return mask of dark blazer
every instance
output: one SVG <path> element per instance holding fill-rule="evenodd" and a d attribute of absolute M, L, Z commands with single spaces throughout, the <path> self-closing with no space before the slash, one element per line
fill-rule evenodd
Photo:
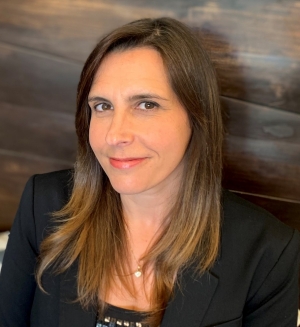
<path fill-rule="evenodd" d="M 194 276 L 192 267 L 187 268 L 179 277 L 181 281 L 181 291 L 177 288 L 165 312 L 161 327 L 198 327 L 203 326 L 236 327 L 240 326 L 263 327 L 295 327 L 298 304 L 299 233 L 288 227 L 263 210 L 224 190 L 223 201 L 223 217 L 220 255 L 212 269 L 201 276 Z M 50 219 L 50 213 L 61 208 L 68 200 L 72 183 L 70 170 L 33 176 L 27 184 L 12 228 L 4 258 L 0 282 L 0 326 L 11 327 L 31 326 L 36 327 L 96 327 L 96 312 L 83 310 L 78 303 L 71 302 L 76 298 L 76 279 L 77 267 L 75 263 L 66 273 L 56 276 L 46 272 L 43 278 L 43 284 L 48 294 L 44 293 L 36 286 L 34 274 L 40 243 L 53 227 Z"/>

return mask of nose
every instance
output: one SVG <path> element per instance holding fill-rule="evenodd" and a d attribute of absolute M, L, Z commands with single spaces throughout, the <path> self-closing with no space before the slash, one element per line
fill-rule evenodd
<path fill-rule="evenodd" d="M 132 123 L 128 113 L 114 109 L 114 112 L 112 116 L 106 136 L 106 143 L 112 146 L 123 146 L 131 144 L 133 142 L 134 138 L 133 124 Z"/>

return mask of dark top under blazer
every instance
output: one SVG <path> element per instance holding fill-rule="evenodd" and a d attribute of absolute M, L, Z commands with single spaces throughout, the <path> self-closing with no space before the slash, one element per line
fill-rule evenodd
<path fill-rule="evenodd" d="M 295 327 L 298 303 L 299 233 L 274 218 L 265 211 L 226 191 L 223 195 L 223 216 L 221 246 L 219 258 L 211 270 L 200 277 L 193 275 L 192 266 L 181 273 L 181 291 L 177 289 L 165 312 L 161 327 L 198 327 L 203 326 L 236 327 L 241 326 L 250 327 Z M 84 311 L 78 303 L 71 302 L 76 298 L 76 278 L 77 268 L 75 263 L 65 274 L 56 276 L 46 273 L 43 277 L 43 284 L 48 294 L 43 293 L 36 285 L 34 274 L 40 244 L 51 228 L 50 213 L 59 209 L 67 202 L 72 184 L 70 170 L 33 176 L 27 184 L 12 228 L 4 258 L 0 281 L 0 327 L 13 327 L 29 326 L 36 327 L 96 327 L 96 314 L 92 311 Z"/>

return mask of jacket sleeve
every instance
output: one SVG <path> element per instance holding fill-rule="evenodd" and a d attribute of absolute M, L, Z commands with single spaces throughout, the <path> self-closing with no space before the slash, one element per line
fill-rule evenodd
<path fill-rule="evenodd" d="M 293 235 L 283 250 L 266 277 L 257 292 L 249 299 L 245 309 L 243 323 L 243 327 L 264 327 L 268 326 L 277 327 L 296 327 L 299 292 L 299 267 L 300 239 L 298 231 L 294 231 Z"/>
<path fill-rule="evenodd" d="M 0 327 L 24 327 L 30 325 L 30 312 L 36 286 L 35 278 L 34 276 L 36 261 L 38 254 L 36 241 L 35 220 L 33 211 L 34 203 L 33 193 L 34 191 L 34 177 L 31 177 L 27 183 L 24 191 L 21 200 L 10 234 L 6 250 L 4 255 L 3 264 L 0 277 Z"/>

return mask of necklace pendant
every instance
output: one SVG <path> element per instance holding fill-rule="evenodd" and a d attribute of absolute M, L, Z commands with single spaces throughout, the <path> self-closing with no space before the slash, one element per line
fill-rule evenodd
<path fill-rule="evenodd" d="M 137 278 L 141 277 L 142 274 L 140 266 L 139 265 L 136 272 L 134 272 L 134 274 Z"/>
<path fill-rule="evenodd" d="M 141 271 L 137 271 L 133 274 L 138 278 L 142 275 Z"/>

